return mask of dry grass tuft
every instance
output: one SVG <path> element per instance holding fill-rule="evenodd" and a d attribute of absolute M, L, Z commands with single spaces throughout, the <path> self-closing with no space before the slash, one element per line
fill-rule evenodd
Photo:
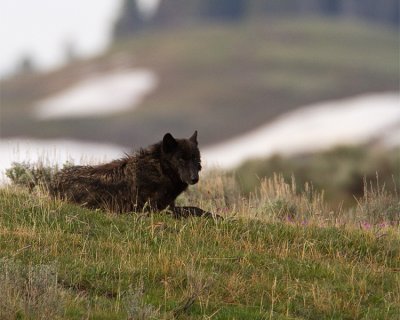
<path fill-rule="evenodd" d="M 375 224 L 380 223 L 382 224 L 387 223 L 399 225 L 400 221 L 400 197 L 393 177 L 394 191 L 391 192 L 387 190 L 385 185 L 380 185 L 379 177 L 377 174 L 375 183 L 364 179 L 364 196 L 358 201 L 357 214 L 370 223 Z"/>
<path fill-rule="evenodd" d="M 23 318 L 36 319 L 57 319 L 62 316 L 64 309 L 63 307 L 64 303 L 63 299 L 64 293 L 57 283 L 57 268 L 53 265 L 36 265 L 27 267 L 12 260 L 4 258 L 0 260 L 0 319 L 19 319 Z"/>

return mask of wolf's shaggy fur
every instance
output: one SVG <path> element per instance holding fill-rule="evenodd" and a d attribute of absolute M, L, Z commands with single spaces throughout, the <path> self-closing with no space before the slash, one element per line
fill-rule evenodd
<path fill-rule="evenodd" d="M 121 159 L 115 160 L 109 163 L 95 166 L 75 166 L 63 169 L 56 175 L 49 189 L 52 196 L 78 203 L 90 208 L 98 208 L 120 213 L 127 212 L 137 212 L 153 210 L 162 210 L 169 208 L 176 216 L 199 215 L 212 215 L 196 207 L 175 207 L 174 202 L 178 195 L 187 189 L 188 185 L 197 183 L 199 178 L 198 173 L 201 169 L 200 154 L 197 144 L 197 130 L 190 139 L 176 139 L 169 133 L 165 135 L 162 141 Z"/>

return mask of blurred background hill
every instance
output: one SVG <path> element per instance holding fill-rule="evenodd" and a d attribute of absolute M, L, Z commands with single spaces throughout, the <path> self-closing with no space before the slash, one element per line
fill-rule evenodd
<path fill-rule="evenodd" d="M 363 94 L 399 92 L 399 2 L 395 0 L 368 1 L 362 0 L 284 0 L 123 0 L 110 16 L 114 17 L 108 27 L 110 38 L 107 49 L 92 56 L 83 58 L 73 40 L 60 43 L 65 59 L 64 65 L 45 71 L 35 64 L 35 59 L 28 51 L 15 62 L 14 72 L 2 75 L 1 84 L 0 135 L 2 140 L 13 139 L 67 139 L 75 141 L 110 143 L 129 150 L 160 140 L 165 132 L 172 132 L 178 137 L 190 135 L 194 130 L 198 129 L 202 148 L 229 140 L 275 120 L 299 108 L 324 101 L 334 101 Z M 138 79 L 138 85 L 132 89 L 137 94 L 129 93 L 129 79 Z M 75 113 L 57 113 L 58 107 L 69 108 L 68 102 Z M 394 119 L 395 133 L 400 126 L 400 119 Z M 91 107 L 93 112 L 78 112 Z"/>
<path fill-rule="evenodd" d="M 372 1 L 350 0 L 235 0 L 191 0 L 187 1 L 175 0 L 156 1 L 159 5 L 158 9 L 149 14 L 141 15 L 140 10 L 140 0 L 138 5 L 135 0 L 125 0 L 122 11 L 116 23 L 114 30 L 115 37 L 124 37 L 151 27 L 155 28 L 206 22 L 214 21 L 238 21 L 246 19 L 263 18 L 268 18 L 279 16 L 305 16 L 316 15 L 328 17 L 338 17 L 355 18 L 395 26 L 399 25 L 399 3 L 395 0 Z"/>
<path fill-rule="evenodd" d="M 113 28 L 113 41 L 107 52 L 98 57 L 75 62 L 72 46 L 65 49 L 71 63 L 65 67 L 49 73 L 33 73 L 34 63 L 25 56 L 20 63 L 20 73 L 1 82 L 2 137 L 23 136 L 43 138 L 58 137 L 112 142 L 128 146 L 137 146 L 158 140 L 163 133 L 171 129 L 178 135 L 185 135 L 194 128 L 199 128 L 203 143 L 210 144 L 244 132 L 296 107 L 323 100 L 330 100 L 368 92 L 394 90 L 398 89 L 398 44 L 396 30 L 399 20 L 398 1 L 346 1 L 252 1 L 248 0 L 222 1 L 188 1 L 170 0 L 162 1 L 154 12 L 142 14 L 134 0 L 126 0 Z M 82 119 L 65 119 L 38 122 L 30 111 L 36 102 L 62 91 L 92 73 L 106 73 L 116 69 L 139 67 L 153 70 L 159 79 L 159 85 L 138 109 L 102 118 L 93 116 Z"/>

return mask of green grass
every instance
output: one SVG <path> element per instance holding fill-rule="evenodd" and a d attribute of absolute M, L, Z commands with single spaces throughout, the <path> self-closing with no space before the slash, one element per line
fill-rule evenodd
<path fill-rule="evenodd" d="M 139 34 L 133 38 L 117 42 L 101 57 L 79 62 L 49 74 L 22 76 L 2 82 L 2 115 L 1 124 L 2 136 L 34 136 L 42 138 L 61 137 L 114 142 L 128 146 L 141 146 L 153 143 L 172 128 L 177 136 L 185 136 L 198 129 L 204 144 L 220 141 L 250 130 L 271 120 L 283 113 L 307 104 L 332 99 L 337 99 L 364 93 L 397 90 L 399 84 L 398 41 L 397 32 L 371 24 L 331 19 L 293 18 L 250 20 L 238 24 L 198 25 Z M 140 67 L 153 69 L 160 77 L 160 84 L 156 91 L 144 100 L 140 108 L 106 118 L 50 121 L 38 123 L 31 117 L 32 106 L 35 101 L 60 91 L 81 79 L 87 69 L 102 72 L 116 69 L 121 58 L 127 67 Z"/>
<path fill-rule="evenodd" d="M 51 200 L 45 195 L 35 192 L 31 194 L 14 187 L 0 188 L 0 319 L 7 319 L 274 319 L 397 319 L 400 309 L 400 236 L 398 224 L 364 224 L 367 219 L 366 204 L 376 204 L 383 193 L 371 190 L 352 214 L 360 218 L 351 220 L 347 215 L 324 211 L 323 200 L 316 191 L 300 194 L 278 176 L 264 182 L 257 197 L 246 199 L 239 198 L 229 176 L 204 177 L 202 183 L 180 199 L 180 203 L 191 202 L 225 215 L 225 221 L 216 221 L 199 218 L 176 220 L 164 213 L 149 215 L 115 215 L 99 211 L 93 211 L 62 202 Z M 298 214 L 288 217 L 277 200 L 283 197 Z M 392 195 L 386 203 L 399 203 L 398 195 Z"/>

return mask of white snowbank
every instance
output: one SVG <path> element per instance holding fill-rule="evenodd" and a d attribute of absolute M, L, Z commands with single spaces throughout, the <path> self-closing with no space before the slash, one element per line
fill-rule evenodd
<path fill-rule="evenodd" d="M 13 162 L 28 162 L 33 164 L 39 162 L 50 165 L 62 165 L 68 161 L 72 162 L 77 165 L 80 164 L 96 164 L 112 160 L 123 156 L 124 148 L 110 144 L 89 143 L 67 140 L 60 140 L 56 139 L 52 140 L 18 139 L 4 139 L 0 141 L 0 183 L 4 182 L 5 170 L 11 167 Z"/>
<path fill-rule="evenodd" d="M 236 167 L 246 160 L 252 158 L 270 156 L 276 154 L 284 155 L 328 149 L 343 144 L 358 144 L 367 142 L 373 139 L 381 139 L 384 144 L 392 147 L 400 144 L 399 136 L 400 118 L 400 93 L 386 93 L 384 94 L 371 94 L 343 100 L 314 104 L 283 115 L 276 120 L 239 137 L 230 140 L 210 147 L 202 151 L 202 157 L 208 166 L 216 166 L 227 169 Z"/>
<path fill-rule="evenodd" d="M 54 96 L 48 98 L 37 103 L 35 107 L 35 114 L 37 118 L 44 120 L 57 118 L 86 117 L 90 116 L 95 117 L 107 115 L 136 107 L 142 102 L 143 98 L 155 89 L 158 81 L 156 76 L 153 72 L 143 69 L 135 69 L 116 72 L 93 76 Z"/>

